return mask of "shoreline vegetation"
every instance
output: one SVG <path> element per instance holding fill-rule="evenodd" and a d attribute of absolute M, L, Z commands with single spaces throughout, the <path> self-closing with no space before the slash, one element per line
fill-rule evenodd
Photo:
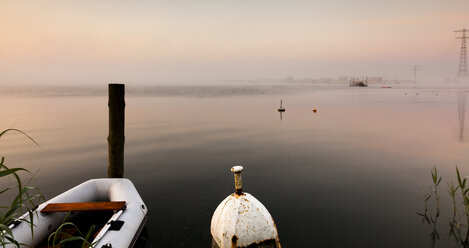
<path fill-rule="evenodd" d="M 446 190 L 450 197 L 450 206 L 452 208 L 448 225 L 447 239 L 455 242 L 457 246 L 466 248 L 469 247 L 469 184 L 468 177 L 462 178 L 458 167 L 456 165 L 456 170 L 457 182 L 455 183 L 451 180 L 446 183 Z M 422 217 L 422 223 L 426 224 L 431 227 L 431 231 L 430 235 L 431 241 L 431 247 L 435 247 L 437 241 L 441 239 L 440 233 L 438 230 L 438 224 L 441 212 L 440 202 L 441 198 L 439 188 L 442 178 L 438 173 L 437 168 L 433 167 L 431 170 L 432 184 L 430 194 L 423 190 L 424 210 L 421 212 L 417 212 L 417 215 Z"/>
<path fill-rule="evenodd" d="M 5 162 L 5 158 L 2 154 L 0 162 L 0 179 L 5 180 L 10 180 L 10 186 L 0 189 L 0 196 L 4 197 L 8 193 L 12 193 L 11 197 L 7 196 L 11 205 L 0 206 L 0 246 L 4 247 L 7 245 L 12 244 L 18 247 L 22 244 L 15 240 L 11 229 L 11 225 L 18 221 L 25 222 L 30 226 L 31 236 L 34 236 L 33 229 L 35 223 L 33 222 L 34 218 L 33 213 L 34 209 L 44 198 L 39 189 L 35 187 L 28 186 L 33 176 L 27 169 L 21 168 L 8 167 Z M 5 130 L 0 133 L 0 138 L 7 133 L 14 132 L 20 133 L 26 137 L 39 147 L 39 144 L 27 134 L 20 130 L 11 128 Z M 23 172 L 31 175 L 30 179 L 25 184 L 19 174 Z M 25 209 L 27 214 L 22 215 Z"/>
<path fill-rule="evenodd" d="M 34 239 L 34 215 L 39 213 L 33 212 L 41 202 L 46 201 L 39 188 L 30 186 L 29 185 L 35 174 L 33 174 L 25 168 L 13 167 L 6 166 L 5 158 L 2 154 L 0 161 L 0 180 L 9 180 L 9 186 L 0 189 L 0 197 L 6 197 L 10 205 L 0 205 L 0 247 L 4 247 L 11 245 L 18 247 L 24 247 L 25 245 L 15 240 L 12 229 L 14 225 L 20 222 L 26 223 L 30 227 L 31 235 Z M 82 233 L 77 226 L 73 222 L 69 221 L 69 214 L 67 214 L 62 223 L 56 230 L 49 235 L 47 239 L 42 243 L 46 242 L 48 247 L 56 247 L 56 245 L 65 245 L 65 243 L 73 245 L 73 247 L 94 247 L 90 242 L 91 236 L 96 227 L 94 225 L 90 227 L 86 234 Z M 39 147 L 41 146 L 32 138 L 24 132 L 18 129 L 11 128 L 0 132 L 0 138 L 7 133 L 14 132 L 22 134 Z M 22 180 L 22 174 L 29 174 L 30 178 L 25 182 Z M 70 234 L 70 229 L 73 229 L 74 235 Z"/>

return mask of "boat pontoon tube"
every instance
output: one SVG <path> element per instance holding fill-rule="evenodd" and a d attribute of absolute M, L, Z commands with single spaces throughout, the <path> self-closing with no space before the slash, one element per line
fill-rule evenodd
<path fill-rule="evenodd" d="M 11 225 L 14 239 L 28 247 L 33 247 L 46 238 L 63 222 L 66 213 L 61 212 L 44 214 L 40 212 L 48 203 L 67 203 L 88 202 L 111 201 L 126 201 L 125 209 L 117 211 L 97 235 L 93 242 L 95 247 L 99 248 L 103 247 L 122 248 L 132 247 L 134 244 L 146 220 L 147 208 L 131 181 L 127 179 L 113 179 L 104 178 L 102 179 L 93 179 L 85 182 L 61 194 L 42 204 L 33 212 L 34 224 L 32 237 L 29 223 L 22 221 Z M 110 222 L 116 220 L 124 222 L 120 230 L 109 230 Z M 28 213 L 19 218 L 28 220 Z"/>

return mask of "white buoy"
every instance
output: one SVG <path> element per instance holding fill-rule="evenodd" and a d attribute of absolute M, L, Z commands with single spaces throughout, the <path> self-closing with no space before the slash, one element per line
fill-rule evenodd
<path fill-rule="evenodd" d="M 234 173 L 235 181 L 235 192 L 224 199 L 219 205 L 212 216 L 211 225 L 211 233 L 213 238 L 213 242 L 212 246 L 223 248 L 242 247 L 266 247 L 279 248 L 281 247 L 276 226 L 272 217 L 264 205 L 253 196 L 242 191 L 242 182 L 241 173 L 243 170 L 243 166 L 235 166 L 230 169 Z"/>

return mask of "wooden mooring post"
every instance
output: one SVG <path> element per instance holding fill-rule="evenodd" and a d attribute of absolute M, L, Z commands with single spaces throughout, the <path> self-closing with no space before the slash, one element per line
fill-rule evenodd
<path fill-rule="evenodd" d="M 108 147 L 108 178 L 122 178 L 124 174 L 124 146 L 125 138 L 124 134 L 125 114 L 125 101 L 124 97 L 125 93 L 125 84 L 109 84 L 108 90 L 109 96 L 109 100 L 108 104 L 109 110 L 109 124 Z"/>

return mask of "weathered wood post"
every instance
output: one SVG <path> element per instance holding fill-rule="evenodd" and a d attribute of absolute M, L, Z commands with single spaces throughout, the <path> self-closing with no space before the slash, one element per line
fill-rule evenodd
<path fill-rule="evenodd" d="M 109 96 L 109 100 L 108 104 L 109 110 L 109 124 L 108 147 L 108 178 L 122 178 L 124 174 L 124 146 L 125 138 L 124 134 L 125 114 L 125 102 L 124 98 L 125 90 L 125 84 L 109 84 L 108 90 Z"/>

